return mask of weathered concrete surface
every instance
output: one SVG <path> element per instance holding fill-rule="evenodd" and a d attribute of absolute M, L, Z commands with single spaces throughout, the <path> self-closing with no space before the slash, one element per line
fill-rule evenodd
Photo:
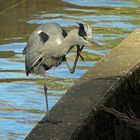
<path fill-rule="evenodd" d="M 50 123 L 38 124 L 31 132 L 26 138 L 26 140 L 94 140 L 132 140 L 136 140 L 140 139 L 139 123 L 140 111 L 140 87 L 139 83 L 140 73 L 139 69 L 140 61 L 140 29 L 137 29 L 131 34 L 100 61 L 79 79 L 67 92 L 58 103 L 54 106 L 50 112 L 50 116 L 56 120 L 62 121 L 63 122 L 56 125 Z M 114 114 L 111 112 L 103 110 L 102 107 L 104 105 L 110 109 L 114 109 L 118 112 L 122 113 L 127 119 L 123 119 L 119 113 Z M 138 127 L 135 127 L 135 124 L 131 124 L 130 122 L 138 122 Z"/>

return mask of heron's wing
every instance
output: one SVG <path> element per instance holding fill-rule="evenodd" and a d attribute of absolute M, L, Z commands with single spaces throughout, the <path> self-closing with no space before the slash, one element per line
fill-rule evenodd
<path fill-rule="evenodd" d="M 37 64 L 40 60 L 40 59 L 46 50 L 47 53 L 45 54 L 49 54 L 48 57 L 50 57 L 50 54 L 53 54 L 55 49 L 56 51 L 57 49 L 57 45 L 61 43 L 63 39 L 67 34 L 60 26 L 60 25 L 55 23 L 51 23 L 49 24 L 45 24 L 41 25 L 37 28 L 33 32 L 30 37 L 28 41 L 26 46 L 23 51 L 23 54 L 25 54 L 25 66 L 27 75 L 28 75 L 28 71 Z M 38 33 L 38 31 L 42 31 L 48 34 L 49 38 L 46 42 L 42 42 Z"/>
<path fill-rule="evenodd" d="M 51 68 L 52 67 L 58 65 L 56 64 L 60 62 L 64 55 L 62 51 L 61 53 L 62 48 L 58 45 L 57 47 L 56 44 L 54 42 L 50 42 L 48 41 L 47 45 L 49 45 L 49 48 L 48 46 L 47 48 L 45 43 L 41 48 L 39 48 L 37 52 L 38 52 L 38 55 L 32 59 L 30 65 L 26 69 L 27 75 L 29 71 L 30 73 L 30 69 L 34 68 L 35 66 L 38 67 L 39 67 L 44 64 Z"/>
<path fill-rule="evenodd" d="M 32 63 L 34 63 L 34 59 L 39 55 L 38 50 L 39 48 L 43 46 L 43 43 L 40 39 L 39 35 L 35 34 L 37 35 L 34 34 L 32 35 L 31 35 L 24 50 L 23 51 L 24 55 L 25 53 L 25 63 L 26 73 L 31 67 Z"/>
<path fill-rule="evenodd" d="M 26 50 L 28 50 L 28 48 L 40 48 L 40 44 L 41 42 L 38 35 L 36 34 L 38 31 L 42 31 L 48 34 L 49 35 L 49 39 L 52 41 L 55 41 L 57 46 L 59 44 L 62 42 L 63 38 L 65 38 L 67 35 L 67 33 L 59 24 L 55 23 L 47 23 L 49 24 L 45 24 L 41 25 L 34 30 L 29 39 L 27 45 L 24 49 L 22 53 L 24 55 L 26 54 Z M 32 47 L 32 43 L 35 44 L 39 43 L 39 46 L 36 45 L 36 46 L 33 45 Z"/>

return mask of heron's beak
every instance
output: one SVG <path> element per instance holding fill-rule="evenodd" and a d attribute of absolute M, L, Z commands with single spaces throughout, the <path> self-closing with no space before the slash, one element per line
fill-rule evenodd
<path fill-rule="evenodd" d="M 88 45 L 93 46 L 95 48 L 101 48 L 101 46 L 97 43 L 95 43 L 97 42 L 90 38 L 87 38 Z"/>

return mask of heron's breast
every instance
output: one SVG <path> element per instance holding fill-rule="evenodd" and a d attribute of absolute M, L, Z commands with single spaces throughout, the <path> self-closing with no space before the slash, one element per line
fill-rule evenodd
<path fill-rule="evenodd" d="M 55 57 L 53 58 L 49 58 L 45 59 L 44 63 L 43 64 L 45 69 L 47 70 L 53 67 L 59 66 L 62 62 L 63 61 L 63 57 L 57 57 L 59 58 Z"/>

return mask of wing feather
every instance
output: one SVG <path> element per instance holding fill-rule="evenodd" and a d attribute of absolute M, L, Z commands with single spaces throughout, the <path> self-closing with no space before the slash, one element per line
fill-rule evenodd
<path fill-rule="evenodd" d="M 47 56 L 45 58 L 49 57 L 54 54 L 55 51 L 57 51 L 57 47 L 62 41 L 64 37 L 64 31 L 66 37 L 66 32 L 64 30 L 59 24 L 53 23 L 47 23 L 49 24 L 45 24 L 41 25 L 35 29 L 29 38 L 27 44 L 22 53 L 23 54 L 25 55 L 25 65 L 26 73 L 27 75 L 33 71 L 34 67 L 38 66 L 36 65 L 41 65 L 40 59 L 45 55 Z M 49 37 L 49 39 L 45 42 L 43 43 L 38 33 L 40 31 L 42 31 L 46 33 Z M 37 73 L 39 73 L 38 71 Z M 36 69 L 37 71 L 37 68 Z"/>

